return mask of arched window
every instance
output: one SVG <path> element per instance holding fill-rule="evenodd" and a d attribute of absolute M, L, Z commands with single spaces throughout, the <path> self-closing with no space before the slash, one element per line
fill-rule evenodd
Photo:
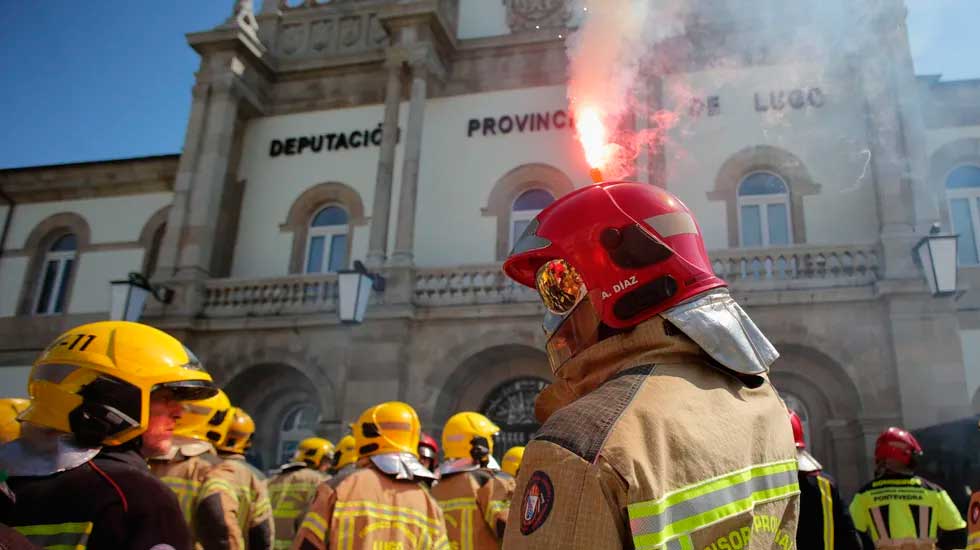
<path fill-rule="evenodd" d="M 512 380 L 499 385 L 490 394 L 481 410 L 483 414 L 500 427 L 501 431 L 494 442 L 494 454 L 499 461 L 510 447 L 526 445 L 540 426 L 534 414 L 534 403 L 539 393 L 549 384 L 541 378 L 527 377 Z"/>
<path fill-rule="evenodd" d="M 296 449 L 302 440 L 316 435 L 315 429 L 320 419 L 320 415 L 316 406 L 308 403 L 304 403 L 291 408 L 284 416 L 281 424 L 278 447 L 279 465 L 291 462 Z"/>
<path fill-rule="evenodd" d="M 305 265 L 305 273 L 329 273 L 336 272 L 345 268 L 348 262 L 348 245 L 349 217 L 347 211 L 338 206 L 327 206 L 316 213 L 310 224 Z"/>
<path fill-rule="evenodd" d="M 66 234 L 57 239 L 49 248 L 45 256 L 41 279 L 34 310 L 34 314 L 55 314 L 64 312 L 66 306 L 65 302 L 69 284 L 71 280 L 72 269 L 77 257 L 78 240 L 75 234 Z"/>
<path fill-rule="evenodd" d="M 511 227 L 509 249 L 513 247 L 515 240 L 519 238 L 524 232 L 527 227 L 537 214 L 552 203 L 555 199 L 553 195 L 547 191 L 540 189 L 533 189 L 523 193 L 517 197 L 513 204 L 511 211 Z"/>
<path fill-rule="evenodd" d="M 741 247 L 764 247 L 788 245 L 792 242 L 789 189 L 785 181 L 777 175 L 770 172 L 754 172 L 743 179 L 738 188 L 740 243 Z"/>
<path fill-rule="evenodd" d="M 951 171 L 946 179 L 946 191 L 952 227 L 955 233 L 959 234 L 958 247 L 958 261 L 960 265 L 977 265 L 980 261 L 980 240 L 977 236 L 977 231 L 980 227 L 980 166 L 974 165 L 962 165 Z"/>
<path fill-rule="evenodd" d="M 793 394 L 785 393 L 781 393 L 781 397 L 788 408 L 796 412 L 800 419 L 803 427 L 804 439 L 810 448 L 812 440 L 811 436 L 810 415 L 806 406 L 800 398 Z"/>

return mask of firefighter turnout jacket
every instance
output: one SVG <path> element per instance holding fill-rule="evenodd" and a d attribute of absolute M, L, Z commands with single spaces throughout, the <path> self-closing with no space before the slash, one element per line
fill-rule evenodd
<path fill-rule="evenodd" d="M 443 476 L 431 491 L 439 503 L 444 515 L 447 534 L 452 549 L 491 550 L 499 548 L 505 528 L 510 504 L 514 491 L 514 479 L 507 474 L 485 468 L 479 468 L 474 470 L 461 472 Z"/>
<path fill-rule="evenodd" d="M 870 538 L 876 550 L 933 550 L 940 535 L 940 530 L 948 532 L 965 529 L 966 524 L 948 494 L 940 487 L 918 476 L 890 474 L 877 478 L 863 487 L 854 497 L 849 508 L 856 528 Z"/>
<path fill-rule="evenodd" d="M 105 449 L 93 459 L 75 468 L 47 476 L 9 478 L 8 484 L 16 496 L 16 503 L 0 498 L 0 522 L 13 527 L 36 545 L 44 548 L 147 550 L 153 548 L 188 550 L 192 548 L 191 538 L 174 494 L 161 482 L 150 473 L 142 456 L 134 450 Z"/>
<path fill-rule="evenodd" d="M 841 498 L 835 483 L 825 474 L 819 471 L 803 472 L 798 473 L 800 492 L 800 511 L 797 535 L 797 549 L 802 550 L 862 550 L 861 542 L 847 508 Z"/>
<path fill-rule="evenodd" d="M 195 526 L 198 539 L 206 550 L 213 548 L 229 548 L 233 550 L 267 550 L 272 548 L 274 535 L 271 508 L 263 474 L 247 463 L 242 455 L 226 454 L 221 468 L 217 468 L 201 488 L 199 514 L 205 513 L 209 516 L 221 514 L 225 521 L 208 524 L 198 520 Z"/>
<path fill-rule="evenodd" d="M 173 444 L 171 453 L 164 457 L 155 457 L 148 461 L 151 472 L 175 493 L 185 520 L 196 540 L 195 527 L 199 522 L 207 526 L 229 522 L 229 517 L 216 507 L 200 507 L 201 488 L 213 477 L 220 479 L 228 479 L 234 474 L 216 454 L 209 443 L 196 442 L 186 445 Z M 237 522 L 225 526 L 224 531 L 234 533 L 238 531 Z"/>
<path fill-rule="evenodd" d="M 336 477 L 320 485 L 315 498 L 301 525 L 293 546 L 293 550 L 448 550 L 449 546 L 446 536 L 442 510 L 423 483 L 418 480 L 399 480 L 382 472 L 366 457 L 359 460 L 360 467 L 346 475 Z"/>
<path fill-rule="evenodd" d="M 287 465 L 274 477 L 268 481 L 268 492 L 275 524 L 275 538 L 274 549 L 279 550 L 287 550 L 291 548 L 294 537 L 303 516 L 316 493 L 319 484 L 329 479 L 328 475 L 309 467 L 304 463 L 301 462 Z"/>
<path fill-rule="evenodd" d="M 791 549 L 795 546 L 798 504 L 796 451 L 785 408 L 766 376 L 737 375 L 711 360 L 695 343 L 657 315 L 628 332 L 604 339 L 566 362 L 556 373 L 557 384 L 545 389 L 536 414 L 545 423 L 526 448 L 504 540 L 504 549 L 617 549 Z"/>
<path fill-rule="evenodd" d="M 970 502 L 968 507 L 967 528 L 967 541 L 966 550 L 980 550 L 980 491 L 974 491 L 971 496 Z"/>

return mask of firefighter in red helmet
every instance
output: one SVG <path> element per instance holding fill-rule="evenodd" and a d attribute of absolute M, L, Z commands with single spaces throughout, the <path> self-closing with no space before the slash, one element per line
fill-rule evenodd
<path fill-rule="evenodd" d="M 418 449 L 420 461 L 424 467 L 436 475 L 439 463 L 439 455 L 440 451 L 438 443 L 430 434 L 423 432 L 420 437 Z"/>
<path fill-rule="evenodd" d="M 515 281 L 536 289 L 546 309 L 546 350 L 556 382 L 537 399 L 536 414 L 543 425 L 525 450 L 504 539 L 504 548 L 725 548 L 763 549 L 792 547 L 796 533 L 798 492 L 796 454 L 784 406 L 767 378 L 769 366 L 779 354 L 728 292 L 724 281 L 715 276 L 694 216 L 677 197 L 654 185 L 608 181 L 571 192 L 538 214 L 517 242 L 503 269 Z"/>
<path fill-rule="evenodd" d="M 802 550 L 862 550 L 861 542 L 847 508 L 840 496 L 836 484 L 823 470 L 821 464 L 807 451 L 802 421 L 795 411 L 789 410 L 790 421 L 797 450 L 798 478 L 800 489 L 800 513 L 797 534 L 797 549 Z"/>
<path fill-rule="evenodd" d="M 965 543 L 966 523 L 944 489 L 914 474 L 916 463 L 923 451 L 915 437 L 905 429 L 892 426 L 880 434 L 877 440 L 874 454 L 877 476 L 856 494 L 850 506 L 850 511 L 856 527 L 861 533 L 867 547 L 876 549 L 933 550 L 939 540 L 942 548 L 962 548 Z"/>

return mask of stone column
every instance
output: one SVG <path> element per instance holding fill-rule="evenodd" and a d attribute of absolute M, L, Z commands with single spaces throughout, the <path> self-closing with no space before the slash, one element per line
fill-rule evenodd
<path fill-rule="evenodd" d="M 381 147 L 378 164 L 372 213 L 368 257 L 367 255 L 368 266 L 379 267 L 386 261 L 388 250 L 388 238 L 395 156 L 398 139 L 398 128 L 402 89 L 402 77 L 403 61 L 402 56 L 390 53 L 386 62 L 387 74 L 385 109 Z"/>
<path fill-rule="evenodd" d="M 176 277 L 181 278 L 205 278 L 210 276 L 211 262 L 215 244 L 214 239 L 221 199 L 230 167 L 229 163 L 239 106 L 239 96 L 234 88 L 233 75 L 221 75 L 212 83 L 205 124 L 194 164 L 193 180 L 189 191 L 187 216 L 182 233 L 182 242 L 178 257 Z"/>
<path fill-rule="evenodd" d="M 180 243 L 180 237 L 186 218 L 189 205 L 189 196 L 196 160 L 202 137 L 210 85 L 206 83 L 196 83 L 192 89 L 192 103 L 184 141 L 184 147 L 179 162 L 175 181 L 173 203 L 168 216 L 166 231 L 159 250 L 155 273 L 151 274 L 154 281 L 162 281 L 171 279 L 175 275 Z"/>
<path fill-rule="evenodd" d="M 402 182 L 399 200 L 396 240 L 392 263 L 399 266 L 412 265 L 414 255 L 414 237 L 421 145 L 427 89 L 426 75 L 428 71 L 425 58 L 411 60 L 411 68 L 412 76 L 409 115 L 402 173 Z"/>

